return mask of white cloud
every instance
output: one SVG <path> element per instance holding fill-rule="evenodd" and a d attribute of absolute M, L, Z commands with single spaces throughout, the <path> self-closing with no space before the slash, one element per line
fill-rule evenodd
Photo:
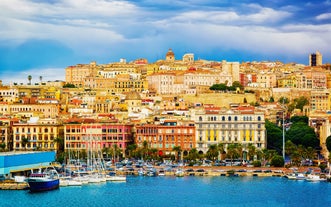
<path fill-rule="evenodd" d="M 325 13 L 321 14 L 317 16 L 316 17 L 317 20 L 326 20 L 331 19 L 331 13 Z"/>
<path fill-rule="evenodd" d="M 42 68 L 40 69 L 34 69 L 18 72 L 17 71 L 1 73 L 0 76 L 0 80 L 3 80 L 3 83 L 6 84 L 12 83 L 16 83 L 20 84 L 21 83 L 25 84 L 29 83 L 27 78 L 30 74 L 32 77 L 31 84 L 37 83 L 41 82 L 40 81 L 39 77 L 42 76 L 42 80 L 43 82 L 59 80 L 65 81 L 65 69 L 63 68 Z"/>

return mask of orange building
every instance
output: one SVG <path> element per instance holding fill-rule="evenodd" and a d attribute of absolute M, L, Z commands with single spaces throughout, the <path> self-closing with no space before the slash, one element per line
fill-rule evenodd
<path fill-rule="evenodd" d="M 167 154 L 171 154 L 173 150 L 172 149 L 176 146 L 180 146 L 182 151 L 186 156 L 191 149 L 196 147 L 195 134 L 195 127 L 193 123 L 181 124 L 179 122 L 171 120 L 167 120 L 160 124 L 150 124 L 140 125 L 136 126 L 136 131 L 135 142 L 139 147 L 143 146 L 143 142 L 147 140 L 149 147 L 159 149 L 159 155 Z"/>
<path fill-rule="evenodd" d="M 66 151 L 70 150 L 72 152 L 93 151 L 97 151 L 102 152 L 104 148 L 109 148 L 109 150 L 114 149 L 115 145 L 120 149 L 123 156 L 125 156 L 125 151 L 127 146 L 133 141 L 132 136 L 132 124 L 128 124 L 114 123 L 117 121 L 111 122 L 96 122 L 96 120 L 90 119 L 81 119 L 79 120 L 67 120 L 67 123 L 64 124 L 65 149 Z"/>

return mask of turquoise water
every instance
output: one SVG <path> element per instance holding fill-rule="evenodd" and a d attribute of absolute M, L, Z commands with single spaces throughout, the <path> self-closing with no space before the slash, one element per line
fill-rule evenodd
<path fill-rule="evenodd" d="M 27 191 L 10 191 L 0 190 L 0 207 L 6 206 L 11 207 L 15 206 L 62 207 L 77 206 L 81 207 L 90 206 L 100 206 L 114 207 L 118 206 L 157 207 L 186 207 L 235 206 L 296 206 L 330 206 L 331 200 L 331 183 L 314 183 L 303 181 L 288 180 L 280 177 L 268 177 L 264 178 L 258 177 L 185 177 L 181 178 L 173 177 L 128 177 L 127 183 L 114 183 L 110 182 L 99 184 L 94 184 L 78 187 L 63 187 L 58 190 L 40 193 L 30 193 Z"/>

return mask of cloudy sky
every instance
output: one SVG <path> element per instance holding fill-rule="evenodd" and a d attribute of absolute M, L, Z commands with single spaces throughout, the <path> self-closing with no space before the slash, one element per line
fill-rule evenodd
<path fill-rule="evenodd" d="M 128 61 L 140 58 L 147 58 L 150 63 L 163 58 L 170 47 L 174 50 L 176 59 L 181 59 L 184 53 L 195 53 L 195 59 L 239 61 L 246 61 L 279 60 L 283 62 L 293 62 L 308 64 L 308 54 L 320 51 L 323 56 L 323 63 L 331 62 L 331 0 L 312 1 L 292 0 L 260 0 L 256 1 L 244 0 L 240 1 L 228 0 L 130 0 L 124 1 L 102 0 L 0 0 L 0 78 L 5 82 L 27 82 L 27 75 L 33 75 L 33 82 L 39 80 L 39 76 L 43 76 L 43 80 L 64 80 L 64 67 L 92 61 L 103 63 L 115 62 L 124 57 Z"/>

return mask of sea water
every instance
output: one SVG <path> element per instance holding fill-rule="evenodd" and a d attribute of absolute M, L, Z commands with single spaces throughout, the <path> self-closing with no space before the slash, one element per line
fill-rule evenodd
<path fill-rule="evenodd" d="M 310 207 L 317 206 L 331 206 L 331 183 L 324 182 L 316 183 L 304 181 L 287 180 L 286 178 L 278 177 L 193 177 L 128 177 L 126 182 L 119 183 L 111 182 L 96 184 L 91 184 L 75 187 L 62 187 L 57 190 L 47 192 L 35 193 L 31 193 L 25 190 L 0 190 L 0 207 L 30 206 L 49 207 L 69 207 L 74 206 L 85 207 L 90 206 L 101 207 L 105 206 L 110 207 L 121 207 L 125 206 L 136 207 L 194 207 L 229 206 L 252 206 L 256 207 L 263 206 L 306 206 Z"/>

